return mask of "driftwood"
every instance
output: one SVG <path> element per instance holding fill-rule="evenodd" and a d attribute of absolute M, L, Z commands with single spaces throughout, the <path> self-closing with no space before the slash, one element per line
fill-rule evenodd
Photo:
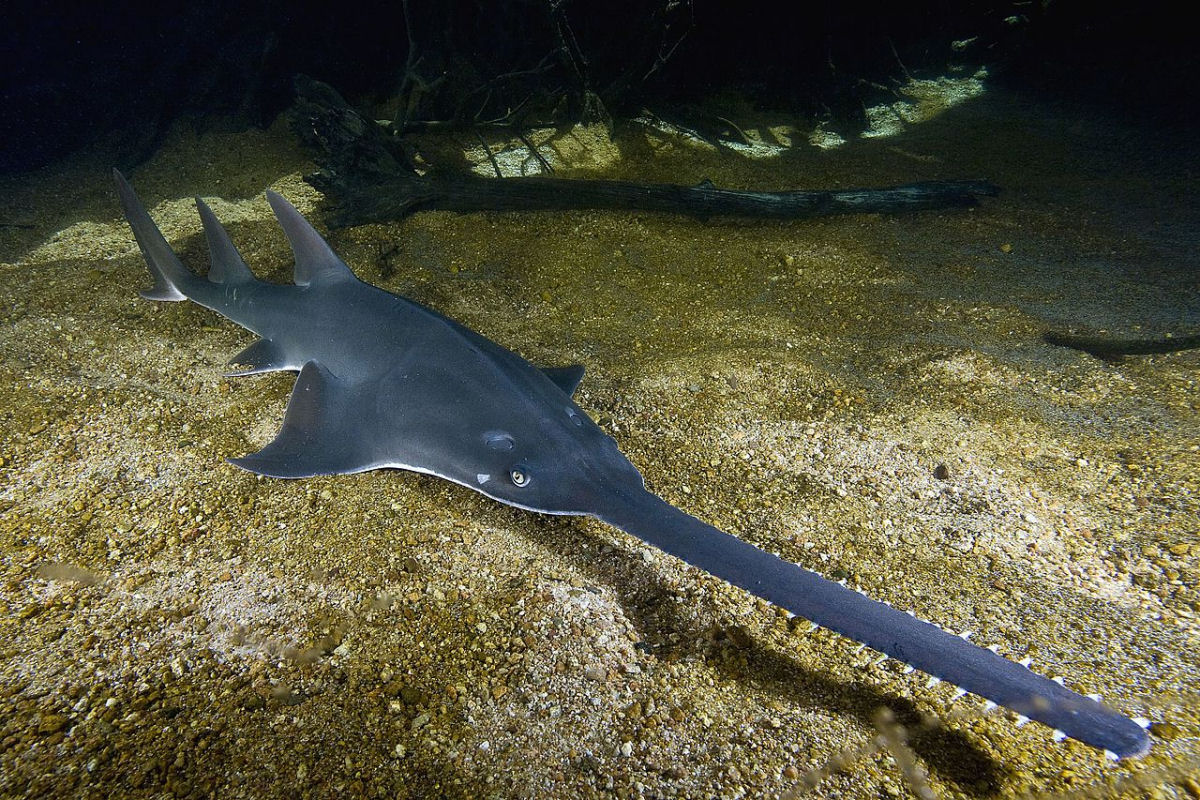
<path fill-rule="evenodd" d="M 1164 354 L 1200 348 L 1200 335 L 1174 336 L 1152 339 L 1125 339 L 1090 335 L 1076 335 L 1052 331 L 1044 334 L 1043 339 L 1050 344 L 1080 350 L 1101 359 L 1115 360 L 1128 355 Z"/>
<path fill-rule="evenodd" d="M 345 226 L 396 219 L 421 208 L 461 211 L 494 210 L 580 209 L 591 208 L 674 212 L 702 218 L 723 215 L 768 218 L 807 218 L 846 213 L 888 213 L 973 206 L 978 195 L 995 193 L 987 185 L 976 182 L 923 182 L 888 188 L 815 191 L 757 192 L 720 189 L 707 182 L 691 187 L 667 184 L 642 184 L 614 181 L 529 178 L 488 179 L 480 177 L 428 178 L 412 175 L 381 182 L 351 183 L 312 175 L 312 184 L 337 200 L 334 222 Z"/>
<path fill-rule="evenodd" d="M 485 178 L 472 175 L 418 176 L 397 139 L 350 108 L 332 88 L 302 76 L 296 80 L 297 100 L 291 114 L 293 129 L 314 148 L 321 171 L 305 178 L 333 202 L 332 224 L 353 225 L 397 219 L 422 208 L 463 211 L 601 208 L 671 212 L 703 218 L 726 215 L 760 218 L 802 219 L 849 213 L 894 213 L 975 206 L 980 196 L 995 196 L 999 188 L 985 181 L 930 181 L 885 188 L 762 192 L 721 189 L 706 181 L 694 186 L 548 178 Z"/>

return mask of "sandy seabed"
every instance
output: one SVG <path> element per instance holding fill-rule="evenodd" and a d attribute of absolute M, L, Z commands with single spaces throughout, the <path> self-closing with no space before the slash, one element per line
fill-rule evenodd
<path fill-rule="evenodd" d="M 259 479 L 224 462 L 268 443 L 279 426 L 292 377 L 223 378 L 227 362 L 252 336 L 200 307 L 140 300 L 149 278 L 116 203 L 103 154 L 89 153 L 0 184 L 0 787 L 3 797 L 845 797 L 912 796 L 923 778 L 937 797 L 1199 797 L 1200 350 L 1106 362 L 1041 340 L 1048 329 L 1160 337 L 1199 329 L 1197 150 L 1185 135 L 995 92 L 893 137 L 756 161 L 620 130 L 606 177 L 766 189 L 892 184 L 932 178 L 990 178 L 1005 191 L 972 211 L 779 223 L 607 212 L 419 213 L 401 222 L 332 231 L 329 240 L 362 279 L 434 307 L 540 364 L 586 364 L 578 399 L 666 499 L 717 526 L 1006 653 L 1153 724 L 1153 753 L 1122 763 L 964 697 L 823 630 L 810 631 L 743 593 L 598 522 L 523 513 L 441 480 L 393 471 L 295 481 Z M 291 255 L 262 195 L 274 187 L 320 223 L 319 195 L 299 178 L 311 167 L 281 124 L 267 131 L 201 135 L 180 127 L 130 179 L 184 261 L 202 270 L 207 254 L 190 196 L 204 195 L 260 277 L 288 280 Z M 881 707 L 908 732 L 878 745 Z"/>

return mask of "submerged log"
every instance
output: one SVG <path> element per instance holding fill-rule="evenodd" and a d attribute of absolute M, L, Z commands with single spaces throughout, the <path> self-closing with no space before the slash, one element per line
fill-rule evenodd
<path fill-rule="evenodd" d="M 401 175 L 385 181 L 353 182 L 319 174 L 310 177 L 310 182 L 335 201 L 334 222 L 343 226 L 397 219 L 419 209 L 465 211 L 492 210 L 562 210 L 595 208 L 671 212 L 702 218 L 727 215 L 763 218 L 796 219 L 851 213 L 891 213 L 975 206 L 979 196 L 995 195 L 996 187 L 981 181 L 931 181 L 877 189 L 864 189 L 761 192 L 719 189 L 707 181 L 695 186 L 533 177 L 492 179 L 470 176 L 428 178 L 415 175 Z"/>
<path fill-rule="evenodd" d="M 331 87 L 301 76 L 296 82 L 297 100 L 291 112 L 293 130 L 314 148 L 321 171 L 305 178 L 333 202 L 332 224 L 353 225 L 397 219 L 422 208 L 461 211 L 504 210 L 630 209 L 676 213 L 702 218 L 729 215 L 757 218 L 800 219 L 850 213 L 894 213 L 975 206 L 981 196 L 995 196 L 999 188 L 983 180 L 927 181 L 891 187 L 763 192 L 721 189 L 706 181 L 694 186 L 537 177 L 515 178 L 485 178 L 473 175 L 418 176 L 397 141 L 375 123 L 358 115 Z"/>
<path fill-rule="evenodd" d="M 1043 335 L 1043 340 L 1052 345 L 1080 350 L 1101 359 L 1114 360 L 1131 355 L 1165 354 L 1200 348 L 1200 335 L 1169 336 L 1153 339 L 1116 338 L 1094 335 L 1075 335 L 1062 332 L 1050 331 Z"/>

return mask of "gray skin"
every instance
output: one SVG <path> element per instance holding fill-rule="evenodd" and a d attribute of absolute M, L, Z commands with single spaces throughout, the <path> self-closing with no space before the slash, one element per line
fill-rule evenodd
<path fill-rule="evenodd" d="M 277 193 L 266 194 L 295 255 L 294 286 L 257 281 L 206 204 L 196 199 L 212 258 L 206 279 L 184 268 L 123 177 L 113 170 L 122 206 L 155 282 L 142 296 L 154 300 L 193 300 L 261 336 L 231 361 L 246 366 L 235 376 L 282 370 L 300 371 L 279 435 L 262 450 L 230 462 L 258 474 L 289 479 L 391 467 L 438 475 L 502 502 L 539 513 L 593 516 L 818 625 L 843 634 L 914 667 L 1118 757 L 1141 756 L 1151 747 L 1144 720 L 1133 720 L 985 648 L 757 548 L 684 513 L 646 490 L 639 472 L 571 397 L 583 373 L 582 366 L 542 369 L 433 310 L 359 281 L 299 212 Z"/>

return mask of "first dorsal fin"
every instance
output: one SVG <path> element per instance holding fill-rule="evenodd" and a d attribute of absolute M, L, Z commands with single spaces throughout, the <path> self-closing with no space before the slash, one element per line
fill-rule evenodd
<path fill-rule="evenodd" d="M 321 236 L 294 206 L 277 193 L 267 190 L 267 198 L 292 248 L 295 260 L 294 281 L 297 285 L 304 286 L 316 283 L 355 279 L 352 271 L 333 251 Z"/>
<path fill-rule="evenodd" d="M 204 201 L 197 197 L 196 203 L 203 225 L 210 252 L 210 267 L 207 278 L 213 283 L 244 283 L 254 281 L 254 276 L 236 249 L 229 236 L 212 211 Z"/>

